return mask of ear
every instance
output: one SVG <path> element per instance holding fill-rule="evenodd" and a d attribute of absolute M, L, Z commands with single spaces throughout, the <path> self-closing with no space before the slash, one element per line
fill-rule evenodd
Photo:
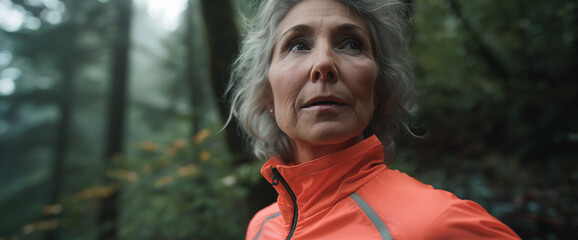
<path fill-rule="evenodd" d="M 275 111 L 273 96 L 272 92 L 270 87 L 269 86 L 266 96 L 266 105 L 267 109 L 266 110 L 269 114 L 270 115 L 274 118 L 275 116 Z"/>
<path fill-rule="evenodd" d="M 272 103 L 267 103 L 267 111 L 269 114 L 270 115 L 274 118 L 275 116 L 275 111 L 274 104 Z"/>

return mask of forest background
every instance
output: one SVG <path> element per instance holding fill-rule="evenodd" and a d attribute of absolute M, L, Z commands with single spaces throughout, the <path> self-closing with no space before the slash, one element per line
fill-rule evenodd
<path fill-rule="evenodd" d="M 229 64 L 236 54 L 243 31 L 241 13 L 249 17 L 257 5 L 248 0 L 133 0 L 0 0 L 0 240 L 13 239 L 241 239 L 251 216 L 259 209 L 275 200 L 276 195 L 259 174 L 261 162 L 250 157 L 233 124 L 221 133 L 228 105 L 222 98 L 228 77 Z M 402 170 L 437 188 L 449 190 L 460 197 L 476 201 L 526 239 L 578 239 L 578 108 L 578 2 L 561 0 L 521 0 L 499 1 L 477 0 L 411 0 L 408 14 L 412 20 L 412 50 L 416 65 L 419 95 L 414 131 L 425 134 L 423 138 L 399 136 L 397 158 L 390 167 Z"/>

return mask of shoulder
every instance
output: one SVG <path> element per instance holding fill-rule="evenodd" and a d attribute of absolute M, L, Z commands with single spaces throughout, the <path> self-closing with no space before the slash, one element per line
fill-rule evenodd
<path fill-rule="evenodd" d="M 280 216 L 280 211 L 278 206 L 276 202 L 262 209 L 254 215 L 250 222 L 249 223 L 246 234 L 246 238 L 251 240 L 254 236 L 258 235 L 261 230 L 261 228 L 264 224 L 264 223 L 273 218 Z"/>
<path fill-rule="evenodd" d="M 468 239 L 520 239 L 511 229 L 490 214 L 480 205 L 472 201 L 455 198 L 455 200 L 450 201 L 450 204 L 433 219 L 432 223 L 426 232 L 427 236 L 435 239 L 440 238 L 450 239 L 453 238 L 468 236 Z"/>
<path fill-rule="evenodd" d="M 429 185 L 425 184 L 406 174 L 396 170 L 387 169 L 378 175 L 359 190 L 358 194 L 365 199 L 386 222 L 405 234 L 409 234 L 416 239 L 451 239 L 455 237 L 473 239 L 491 238 L 510 239 L 519 239 L 515 233 L 497 219 L 489 214 L 483 207 L 472 201 L 460 199 L 450 192 L 436 189 Z"/>

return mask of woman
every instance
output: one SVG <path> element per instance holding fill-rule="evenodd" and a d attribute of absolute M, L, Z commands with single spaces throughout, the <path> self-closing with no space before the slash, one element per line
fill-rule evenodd
<path fill-rule="evenodd" d="M 474 202 L 459 199 L 449 192 L 434 189 L 398 171 L 388 169 L 384 162 L 392 158 L 394 150 L 391 135 L 398 129 L 403 129 L 412 92 L 412 77 L 405 32 L 404 5 L 395 0 L 372 1 L 368 0 L 265 0 L 242 45 L 241 54 L 235 63 L 230 91 L 232 95 L 232 114 L 244 129 L 257 157 L 268 160 L 260 171 L 279 193 L 278 201 L 257 213 L 249 223 L 246 239 L 478 239 L 485 238 L 518 239 L 516 234 Z"/>

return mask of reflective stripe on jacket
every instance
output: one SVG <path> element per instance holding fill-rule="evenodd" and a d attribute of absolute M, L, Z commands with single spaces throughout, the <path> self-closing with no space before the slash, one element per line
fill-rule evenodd
<path fill-rule="evenodd" d="M 300 165 L 287 165 L 277 158 L 270 159 L 261 170 L 262 175 L 273 185 L 279 194 L 278 201 L 258 212 L 251 221 L 247 230 L 246 239 L 276 239 L 425 239 L 520 239 L 511 229 L 489 214 L 479 205 L 472 201 L 460 199 L 448 191 L 438 190 L 396 170 L 389 169 L 384 163 L 383 148 L 377 137 L 373 136 L 349 148 Z"/>

